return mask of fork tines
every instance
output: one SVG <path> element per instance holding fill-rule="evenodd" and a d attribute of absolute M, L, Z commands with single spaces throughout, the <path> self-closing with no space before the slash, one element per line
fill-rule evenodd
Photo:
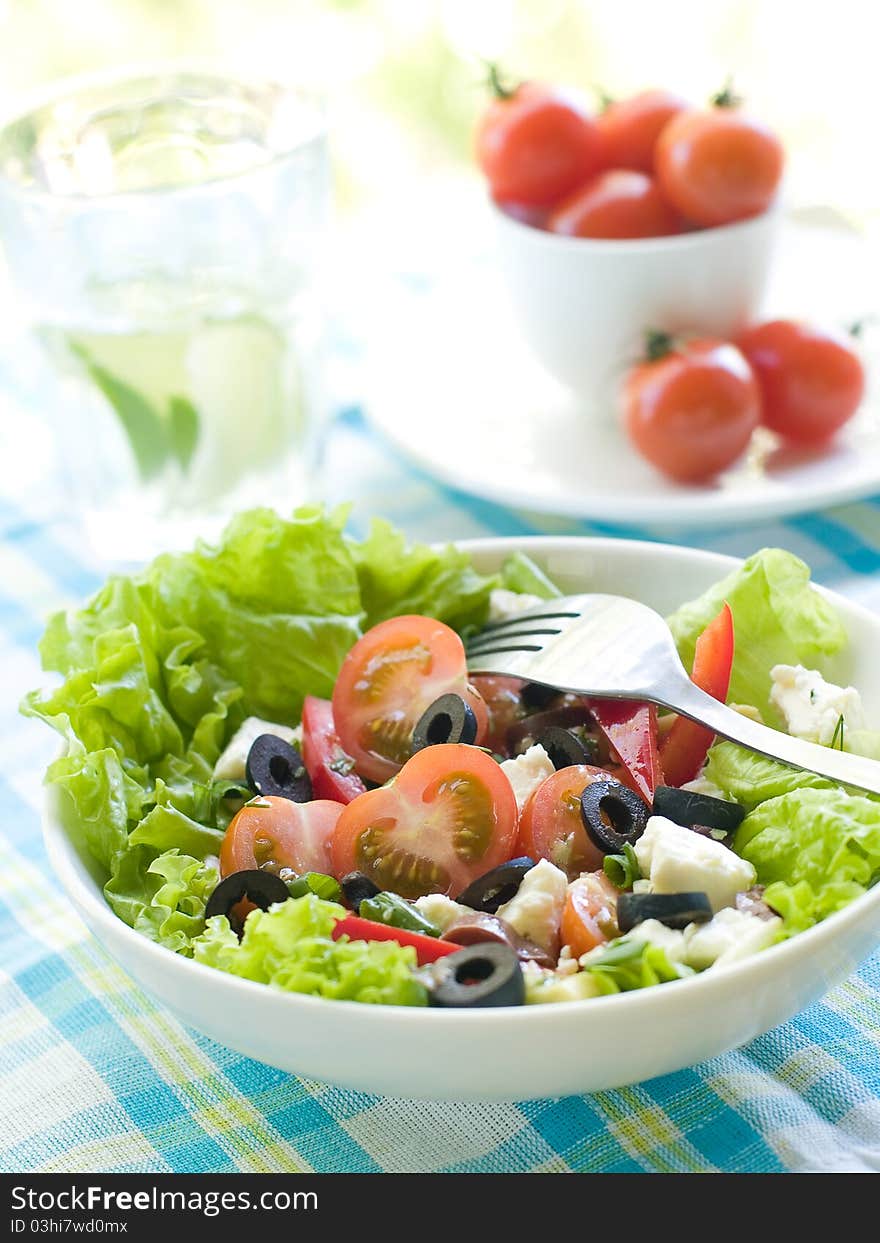
<path fill-rule="evenodd" d="M 541 651 L 546 644 L 542 642 L 535 644 L 510 641 L 531 638 L 551 637 L 561 633 L 563 627 L 544 624 L 576 618 L 580 613 L 556 611 L 539 614 L 530 613 L 526 616 L 517 616 L 501 621 L 487 624 L 484 629 L 465 644 L 466 652 L 469 657 L 483 656 L 494 653 L 522 651 Z"/>

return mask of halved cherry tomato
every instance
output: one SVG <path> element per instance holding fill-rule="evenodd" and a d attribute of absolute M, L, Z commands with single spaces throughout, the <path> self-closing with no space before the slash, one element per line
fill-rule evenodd
<path fill-rule="evenodd" d="M 612 169 L 600 174 L 565 198 L 555 209 L 549 219 L 547 227 L 553 233 L 573 237 L 607 239 L 631 239 L 667 236 L 682 232 L 682 222 L 676 211 L 665 200 L 654 178 L 644 172 L 622 169 Z"/>
<path fill-rule="evenodd" d="M 657 710 L 654 705 L 636 701 L 590 700 L 588 705 L 600 728 L 619 759 L 624 771 L 618 777 L 651 805 L 657 785 L 664 783 L 658 747 L 657 728 Z"/>
<path fill-rule="evenodd" d="M 658 180 L 667 200 L 691 223 L 705 227 L 721 225 L 759 215 L 770 206 L 783 175 L 784 153 L 781 142 L 766 126 L 744 115 L 734 107 L 724 105 L 707 110 L 689 110 L 678 113 L 661 131 L 655 147 L 655 164 Z"/>
<path fill-rule="evenodd" d="M 673 117 L 689 107 L 684 100 L 665 90 L 651 89 L 626 99 L 611 101 L 599 115 L 596 122 L 600 138 L 603 163 L 610 168 L 633 169 L 649 173 L 654 170 L 654 148 L 660 133 Z"/>
<path fill-rule="evenodd" d="M 865 375 L 862 363 L 850 340 L 844 336 L 792 321 L 778 320 L 760 324 L 747 330 L 737 343 L 754 370 L 762 396 L 761 423 L 798 444 L 819 444 L 828 439 L 856 413 L 864 394 Z"/>
<path fill-rule="evenodd" d="M 722 702 L 727 700 L 735 649 L 733 617 L 729 606 L 726 602 L 718 615 L 709 624 L 696 641 L 692 675 L 692 680 L 698 687 Z M 701 768 L 714 738 L 712 731 L 684 717 L 679 717 L 673 724 L 661 747 L 660 752 L 666 783 L 673 786 L 679 786 L 693 779 Z"/>
<path fill-rule="evenodd" d="M 510 90 L 503 88 L 495 75 L 493 80 L 496 96 L 479 123 L 476 141 L 477 160 L 489 183 L 493 197 L 501 203 L 510 202 L 526 206 L 552 203 L 585 181 L 599 166 L 599 140 L 595 121 L 561 91 L 534 83 L 527 83 Z"/>
<path fill-rule="evenodd" d="M 517 811 L 512 786 L 498 764 L 480 748 L 458 744 L 441 744 L 425 748 L 410 759 L 391 784 L 368 792 L 347 806 L 337 822 L 332 844 L 333 874 L 339 877 L 356 870 L 365 873 L 379 886 L 411 899 L 433 891 L 457 895 L 474 879 L 512 857 L 516 833 Z"/>
<path fill-rule="evenodd" d="M 580 877 L 569 886 L 561 923 L 561 940 L 563 945 L 568 945 L 574 957 L 578 958 L 583 954 L 619 935 L 616 923 L 616 905 L 618 891 L 602 871 L 597 871 Z"/>
<path fill-rule="evenodd" d="M 468 683 L 464 647 L 458 635 L 443 623 L 416 614 L 386 620 L 367 631 L 345 658 L 333 691 L 333 716 L 343 749 L 354 758 L 358 772 L 365 778 L 383 783 L 396 774 L 412 753 L 412 732 L 423 712 L 442 694 L 453 692 L 465 697 Z"/>
<path fill-rule="evenodd" d="M 479 694 L 484 702 L 488 712 L 488 726 L 482 743 L 496 753 L 506 754 L 508 729 L 528 713 L 521 697 L 523 682 L 516 678 L 492 675 L 475 675 L 473 679 L 473 687 Z"/>
<path fill-rule="evenodd" d="M 589 765 L 576 765 L 559 770 L 544 780 L 528 799 L 521 814 L 517 853 L 536 859 L 547 859 L 572 877 L 602 866 L 603 855 L 590 841 L 582 820 L 580 798 L 587 785 L 596 780 L 607 778 L 606 770 Z"/>
<path fill-rule="evenodd" d="M 333 941 L 346 934 L 351 940 L 382 941 L 394 941 L 401 945 L 413 947 L 416 951 L 417 961 L 420 966 L 436 961 L 440 958 L 460 950 L 461 946 L 438 938 L 396 928 L 353 915 L 348 915 L 336 923 L 331 934 Z"/>
<path fill-rule="evenodd" d="M 355 771 L 355 762 L 343 749 L 334 724 L 332 703 L 309 695 L 304 701 L 302 718 L 303 734 L 303 761 L 311 779 L 313 794 L 316 799 L 331 799 L 347 805 L 367 788 Z"/>
<path fill-rule="evenodd" d="M 220 872 L 223 877 L 235 872 L 260 868 L 279 873 L 286 869 L 298 875 L 313 871 L 329 874 L 332 867 L 330 841 L 343 808 L 342 803 L 325 800 L 316 800 L 302 804 L 272 796 L 245 805 L 230 822 L 220 850 Z"/>
<path fill-rule="evenodd" d="M 709 479 L 733 463 L 744 452 L 760 419 L 761 402 L 757 382 L 745 357 L 734 345 L 713 339 L 699 339 L 680 344 L 637 366 L 626 380 L 623 396 L 624 415 L 630 438 L 643 456 L 667 475 L 684 483 Z"/>

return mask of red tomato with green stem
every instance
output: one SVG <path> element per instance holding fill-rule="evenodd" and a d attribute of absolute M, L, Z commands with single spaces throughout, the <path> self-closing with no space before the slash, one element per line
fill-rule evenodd
<path fill-rule="evenodd" d="M 654 178 L 644 172 L 621 169 L 612 169 L 599 174 L 584 186 L 576 190 L 557 206 L 550 217 L 547 226 L 550 232 L 573 237 L 622 240 L 666 236 L 678 233 L 682 228 L 680 217 L 664 198 Z"/>
<path fill-rule="evenodd" d="M 852 341 L 843 335 L 794 321 L 774 320 L 754 326 L 741 335 L 738 344 L 753 369 L 761 391 L 761 422 L 791 442 L 807 445 L 821 444 L 831 438 L 856 412 L 863 398 L 865 387 L 864 368 Z"/>
<path fill-rule="evenodd" d="M 342 748 L 354 759 L 358 774 L 373 781 L 384 782 L 397 773 L 412 753 L 412 731 L 425 710 L 441 695 L 453 692 L 468 700 L 469 696 L 465 651 L 459 635 L 445 624 L 417 614 L 390 619 L 371 628 L 345 657 L 333 691 L 332 714 Z"/>
<path fill-rule="evenodd" d="M 726 702 L 732 671 L 735 649 L 733 615 L 726 601 L 723 608 L 697 639 L 691 677 L 695 685 L 721 702 Z M 678 717 L 663 741 L 660 752 L 666 783 L 672 786 L 679 786 L 694 779 L 704 763 L 709 749 L 714 739 L 714 732 L 684 717 Z"/>
<path fill-rule="evenodd" d="M 528 799 L 521 814 L 517 849 L 518 853 L 537 860 L 546 859 L 573 877 L 602 866 L 603 855 L 588 837 L 581 814 L 581 794 L 592 781 L 607 779 L 608 772 L 592 765 L 573 765 L 559 770 L 544 780 Z"/>
<path fill-rule="evenodd" d="M 479 123 L 476 141 L 477 160 L 488 181 L 492 195 L 502 205 L 509 201 L 520 208 L 553 203 L 590 177 L 600 167 L 599 139 L 595 121 L 575 102 L 561 90 L 533 83 L 510 86 L 503 83 L 495 66 L 490 71 L 490 83 L 495 96 Z"/>
<path fill-rule="evenodd" d="M 253 801 L 240 809 L 228 826 L 220 851 L 220 873 L 224 877 L 235 872 L 260 868 L 279 874 L 289 872 L 298 876 L 310 871 L 331 874 L 331 840 L 344 805 L 328 800 L 316 800 L 306 803 L 295 803 L 290 800 L 272 796 Z"/>
<path fill-rule="evenodd" d="M 481 875 L 512 857 L 516 838 L 517 808 L 512 786 L 498 764 L 480 748 L 461 744 L 439 744 L 415 753 L 390 784 L 363 794 L 345 808 L 336 825 L 331 848 L 333 874 L 339 878 L 351 871 L 365 872 L 378 886 L 410 899 L 432 892 L 458 894 Z"/>
<path fill-rule="evenodd" d="M 663 129 L 677 115 L 689 107 L 686 101 L 666 90 L 650 89 L 620 100 L 609 100 L 597 118 L 596 124 L 599 135 L 603 164 L 610 168 L 631 169 L 653 174 L 655 145 Z"/>
<path fill-rule="evenodd" d="M 659 134 L 655 149 L 655 169 L 660 186 L 666 198 L 683 217 L 695 225 L 706 227 L 722 225 L 759 215 L 769 208 L 775 197 L 781 181 L 784 165 L 784 152 L 781 142 L 768 127 L 742 113 L 738 107 L 739 101 L 729 89 L 714 97 L 714 106 L 707 110 L 685 110 L 673 117 Z"/>
<path fill-rule="evenodd" d="M 735 462 L 746 449 L 761 417 L 760 389 L 747 359 L 734 345 L 717 339 L 698 339 L 676 343 L 667 334 L 655 333 L 649 336 L 647 360 L 633 368 L 625 382 L 623 393 L 623 414 L 629 437 L 641 454 L 661 471 L 677 481 L 690 483 L 708 480 Z"/>

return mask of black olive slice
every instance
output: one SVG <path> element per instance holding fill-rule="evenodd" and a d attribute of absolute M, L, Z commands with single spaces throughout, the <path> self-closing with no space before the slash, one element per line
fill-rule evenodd
<path fill-rule="evenodd" d="M 433 984 L 429 993 L 430 1004 L 440 1007 L 456 1008 L 488 1007 L 522 1005 L 526 999 L 524 981 L 517 954 L 509 945 L 498 942 L 484 942 L 468 946 L 459 951 L 437 960 L 432 969 Z"/>
<path fill-rule="evenodd" d="M 266 797 L 279 797 L 300 803 L 309 802 L 312 797 L 311 782 L 299 751 L 281 738 L 271 734 L 263 734 L 256 738 L 251 747 L 246 760 L 246 775 L 249 786 L 259 795 Z"/>
<path fill-rule="evenodd" d="M 259 869 L 252 869 L 233 873 L 221 880 L 212 893 L 205 907 L 205 919 L 220 915 L 226 916 L 236 933 L 241 934 L 241 922 L 233 916 L 233 908 L 245 898 L 261 909 L 266 910 L 273 904 L 286 901 L 290 895 L 286 884 L 277 874 Z"/>
<path fill-rule="evenodd" d="M 559 726 L 549 726 L 536 739 L 537 744 L 543 747 L 554 767 L 557 771 L 570 766 L 592 764 L 595 759 L 595 753 L 590 753 L 582 741 L 572 731 Z"/>
<path fill-rule="evenodd" d="M 583 822 L 590 839 L 604 854 L 619 854 L 625 844 L 633 844 L 643 833 L 650 815 L 650 809 L 639 796 L 613 777 L 592 781 L 584 790 L 581 797 L 581 813 Z"/>
<path fill-rule="evenodd" d="M 412 746 L 413 752 L 438 744 L 455 743 L 474 744 L 477 734 L 477 720 L 472 708 L 462 697 L 454 693 L 448 693 L 435 700 L 425 711 L 414 728 Z"/>
<path fill-rule="evenodd" d="M 346 901 L 356 913 L 359 909 L 361 902 L 375 897 L 381 890 L 368 876 L 361 872 L 353 871 L 344 876 L 339 883 Z"/>
<path fill-rule="evenodd" d="M 626 933 L 638 924 L 647 920 L 654 919 L 673 929 L 682 929 L 693 923 L 704 923 L 711 920 L 713 913 L 708 897 L 705 892 L 685 892 L 672 894 L 650 893 L 622 893 L 617 899 L 617 923 L 621 933 Z"/>
<path fill-rule="evenodd" d="M 655 814 L 663 816 L 685 827 L 699 825 L 729 833 L 737 829 L 745 816 L 745 809 L 737 803 L 703 794 L 666 786 L 659 786 L 655 790 L 653 808 Z"/>
<path fill-rule="evenodd" d="M 511 755 L 519 754 L 535 743 L 539 736 L 548 729 L 555 726 L 566 728 L 589 725 L 593 719 L 585 704 L 569 703 L 557 707 L 538 712 L 518 720 L 509 726 L 506 733 L 507 746 Z"/>
<path fill-rule="evenodd" d="M 511 899 L 517 891 L 525 874 L 535 866 L 535 862 L 531 858 L 522 856 L 509 861 L 493 869 L 475 880 L 457 897 L 456 901 L 475 910 L 495 915 L 499 907 Z"/>

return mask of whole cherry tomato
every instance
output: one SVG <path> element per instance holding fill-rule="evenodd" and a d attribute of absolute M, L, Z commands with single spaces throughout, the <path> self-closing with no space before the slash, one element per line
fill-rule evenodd
<path fill-rule="evenodd" d="M 654 171 L 654 148 L 660 133 L 673 117 L 689 107 L 684 100 L 668 91 L 651 89 L 626 99 L 610 101 L 598 117 L 596 122 L 600 137 L 603 162 L 607 167 L 629 169 L 650 173 Z"/>
<path fill-rule="evenodd" d="M 846 337 L 796 322 L 777 319 L 755 326 L 743 334 L 738 344 L 754 369 L 762 394 L 762 423 L 789 440 L 802 444 L 818 444 L 828 439 L 853 416 L 861 403 L 865 386 L 864 368 L 856 351 Z"/>
<path fill-rule="evenodd" d="M 681 231 L 681 222 L 676 212 L 665 201 L 654 178 L 642 172 L 622 169 L 613 169 L 602 173 L 569 196 L 555 209 L 548 222 L 549 231 L 564 235 L 591 238 L 618 239 L 646 238 L 671 235 Z"/>
<path fill-rule="evenodd" d="M 782 144 L 769 128 L 743 114 L 734 105 L 737 101 L 727 91 L 716 98 L 715 106 L 708 110 L 687 110 L 676 115 L 661 131 L 655 149 L 655 167 L 658 180 L 666 198 L 689 222 L 700 226 L 717 226 L 759 215 L 771 205 L 782 177 L 784 156 Z"/>
<path fill-rule="evenodd" d="M 734 345 L 715 339 L 693 340 L 671 349 L 669 339 L 658 335 L 654 343 L 654 357 L 634 368 L 624 386 L 623 407 L 627 431 L 636 448 L 654 465 L 674 479 L 684 482 L 706 481 L 734 462 L 743 453 L 760 418 L 760 393 L 749 363 Z"/>
<path fill-rule="evenodd" d="M 600 167 L 599 139 L 595 121 L 562 91 L 535 83 L 527 83 L 510 89 L 501 84 L 497 71 L 492 70 L 491 81 L 496 96 L 479 123 L 476 141 L 478 163 L 488 180 L 493 197 L 502 205 L 509 201 L 522 207 L 552 203 L 588 179 Z"/>

